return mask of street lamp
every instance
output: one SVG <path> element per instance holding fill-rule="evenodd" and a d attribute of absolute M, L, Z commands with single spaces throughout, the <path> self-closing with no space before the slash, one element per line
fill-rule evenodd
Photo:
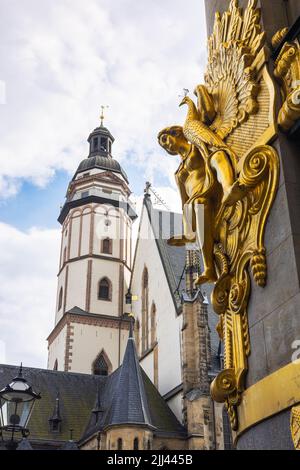
<path fill-rule="evenodd" d="M 0 420 L 0 428 L 2 439 L 3 441 L 3 432 L 7 433 L 11 433 L 11 438 L 5 446 L 10 449 L 15 449 L 18 443 L 14 441 L 14 435 L 19 432 L 25 439 L 29 434 L 29 430 L 26 428 L 34 406 L 35 400 L 41 398 L 40 394 L 36 394 L 23 376 L 22 368 L 22 364 L 21 364 L 18 375 L 12 382 L 4 387 L 0 392 L 0 403 L 1 407 Z"/>
<path fill-rule="evenodd" d="M 132 304 L 132 295 L 130 289 L 128 289 L 127 294 L 126 292 L 125 299 L 126 305 Z"/>

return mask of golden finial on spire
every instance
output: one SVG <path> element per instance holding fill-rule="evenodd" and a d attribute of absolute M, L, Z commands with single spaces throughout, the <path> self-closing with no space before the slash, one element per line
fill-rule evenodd
<path fill-rule="evenodd" d="M 101 123 L 101 127 L 103 127 L 104 113 L 104 109 L 110 107 L 107 105 L 101 105 L 101 113 L 100 117 Z"/>

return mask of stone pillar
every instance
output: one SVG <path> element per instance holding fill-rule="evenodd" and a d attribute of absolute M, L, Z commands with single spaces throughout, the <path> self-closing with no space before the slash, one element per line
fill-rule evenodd
<path fill-rule="evenodd" d="M 182 349 L 183 363 L 183 407 L 185 422 L 188 432 L 188 448 L 192 450 L 200 449 L 207 450 L 214 448 L 214 434 L 212 401 L 210 397 L 209 390 L 210 383 L 208 374 L 210 366 L 210 345 L 207 339 L 209 335 L 207 312 L 207 306 L 203 303 L 201 292 L 192 299 L 185 299 L 183 311 Z M 187 272 L 187 277 L 189 276 L 189 272 Z"/>
<path fill-rule="evenodd" d="M 267 223 L 265 238 L 267 254 L 268 277 L 266 288 L 260 288 L 252 281 L 248 313 L 251 349 L 248 364 L 248 371 L 246 381 L 245 409 L 251 416 L 252 424 L 240 435 L 235 436 L 237 449 L 293 449 L 293 444 L 290 431 L 291 404 L 300 403 L 300 365 L 291 365 L 294 341 L 300 340 L 300 194 L 299 186 L 300 174 L 299 142 L 292 141 L 279 130 L 277 139 L 272 144 L 278 152 L 280 159 L 280 179 L 278 192 Z M 267 34 L 268 43 L 271 44 L 271 38 L 277 31 L 294 23 L 300 11 L 299 0 L 260 0 L 263 27 Z M 224 12 L 229 7 L 229 0 L 205 0 L 208 34 L 212 31 L 216 11 Z M 279 86 L 276 84 L 276 112 L 277 114 L 282 104 Z M 274 63 L 270 57 L 269 67 L 272 76 L 273 75 Z M 239 6 L 244 7 L 248 4 L 248 0 L 239 0 Z M 263 413 L 267 414 L 258 425 L 259 416 L 263 417 Z M 256 396 L 256 403 L 251 399 Z"/>
<path fill-rule="evenodd" d="M 142 426 L 134 425 L 119 425 L 110 428 L 106 430 L 106 450 L 115 450 L 113 451 L 122 450 L 145 450 L 153 448 L 153 435 L 152 431 Z"/>

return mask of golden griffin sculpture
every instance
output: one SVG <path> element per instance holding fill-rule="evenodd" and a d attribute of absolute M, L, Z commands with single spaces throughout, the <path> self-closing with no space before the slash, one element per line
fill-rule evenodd
<path fill-rule="evenodd" d="M 204 270 L 195 283 L 199 285 L 206 282 L 216 283 L 212 295 L 212 305 L 219 318 L 217 330 L 224 343 L 224 369 L 214 380 L 211 387 L 211 393 L 214 400 L 226 403 L 233 429 L 238 430 L 238 417 L 237 408 L 242 396 L 250 346 L 248 327 L 247 308 L 250 292 L 250 269 L 255 283 L 262 287 L 266 284 L 267 271 L 264 232 L 268 215 L 276 193 L 279 175 L 279 160 L 276 151 L 268 145 L 276 135 L 274 108 L 274 87 L 267 68 L 269 52 L 265 45 L 265 35 L 260 24 L 260 11 L 255 0 L 251 0 L 243 13 L 236 0 L 231 0 L 229 8 L 222 16 L 217 12 L 213 32 L 208 41 L 208 63 L 204 85 L 198 85 L 195 89 L 197 104 L 186 95 L 180 105 L 187 105 L 187 115 L 183 127 L 177 125 L 165 128 L 158 135 L 159 144 L 171 155 L 180 155 L 181 162 L 175 176 L 182 200 L 184 237 L 173 237 L 168 242 L 173 245 L 182 245 L 196 241 L 202 252 Z"/>

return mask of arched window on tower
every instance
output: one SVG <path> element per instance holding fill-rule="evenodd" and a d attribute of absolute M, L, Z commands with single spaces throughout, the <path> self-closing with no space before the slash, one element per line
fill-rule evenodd
<path fill-rule="evenodd" d="M 107 138 L 103 137 L 101 137 L 100 140 L 100 150 L 106 152 L 107 152 Z"/>
<path fill-rule="evenodd" d="M 98 137 L 95 137 L 93 140 L 93 150 L 98 150 Z"/>
<path fill-rule="evenodd" d="M 155 344 L 157 339 L 156 334 L 156 307 L 154 302 L 153 301 L 151 308 L 151 347 Z"/>
<path fill-rule="evenodd" d="M 135 438 L 134 441 L 133 450 L 139 450 L 139 442 L 138 438 Z"/>
<path fill-rule="evenodd" d="M 148 296 L 148 270 L 146 266 L 144 267 L 142 278 L 142 353 L 146 351 L 149 347 L 149 334 L 148 303 L 149 305 Z"/>
<path fill-rule="evenodd" d="M 121 438 L 119 438 L 117 442 L 117 450 L 122 450 L 123 446 L 123 443 Z"/>
<path fill-rule="evenodd" d="M 95 375 L 106 376 L 110 374 L 112 370 L 112 365 L 107 355 L 103 349 L 98 355 L 94 361 L 92 365 L 92 373 Z"/>
<path fill-rule="evenodd" d="M 103 278 L 99 281 L 98 290 L 98 299 L 101 300 L 111 301 L 112 299 L 112 287 L 111 282 L 107 277 Z"/>
<path fill-rule="evenodd" d="M 59 292 L 58 307 L 58 311 L 62 308 L 63 296 L 63 288 L 61 287 Z"/>
<path fill-rule="evenodd" d="M 55 371 L 59 370 L 58 369 L 58 361 L 56 358 L 53 369 Z"/>
<path fill-rule="evenodd" d="M 102 242 L 101 252 L 105 254 L 112 254 L 112 241 L 111 239 L 107 237 L 108 238 L 103 239 Z"/>

